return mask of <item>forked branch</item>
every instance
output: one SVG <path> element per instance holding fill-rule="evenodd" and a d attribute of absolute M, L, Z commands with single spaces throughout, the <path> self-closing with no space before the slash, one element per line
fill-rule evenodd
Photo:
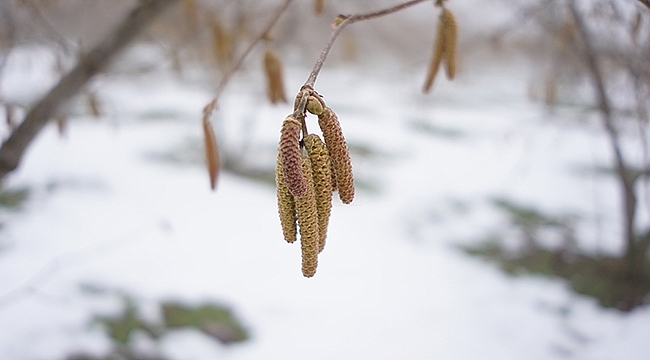
<path fill-rule="evenodd" d="M 232 77 L 239 69 L 254 47 L 263 39 L 264 39 L 283 14 L 289 5 L 294 0 L 285 0 L 283 4 L 279 7 L 258 36 L 253 40 L 239 57 L 233 64 L 224 74 L 218 84 L 213 99 L 204 107 L 203 114 L 204 122 L 208 119 L 217 106 L 217 102 L 226 86 Z"/>
<path fill-rule="evenodd" d="M 428 0 L 412 0 L 388 8 L 373 12 L 364 14 L 357 14 L 348 16 L 340 15 L 337 18 L 337 22 L 342 21 L 334 24 L 335 28 L 330 35 L 325 46 L 315 64 L 308 78 L 303 87 L 309 87 L 313 88 L 323 64 L 326 59 L 333 44 L 339 35 L 346 26 L 356 22 L 373 19 L 394 13 L 412 6 Z"/>

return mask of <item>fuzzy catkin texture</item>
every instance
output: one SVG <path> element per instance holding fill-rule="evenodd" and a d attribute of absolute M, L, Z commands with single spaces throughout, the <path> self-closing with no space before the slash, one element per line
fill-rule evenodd
<path fill-rule="evenodd" d="M 437 75 L 439 68 L 441 62 L 443 58 L 445 45 L 445 33 L 443 21 L 439 21 L 437 31 L 435 42 L 433 49 L 433 55 L 429 66 L 427 75 L 423 89 L 423 93 L 428 93 L 430 90 Z"/>
<path fill-rule="evenodd" d="M 213 128 L 211 124 L 207 118 L 204 118 L 202 123 L 203 125 L 204 140 L 204 144 L 206 156 L 206 161 L 208 169 L 210 180 L 211 189 L 215 191 L 219 172 L 220 163 L 217 143 Z"/>
<path fill-rule="evenodd" d="M 299 226 L 301 246 L 302 262 L 302 274 L 306 277 L 312 277 L 316 273 L 317 263 L 317 258 L 319 251 L 320 236 L 319 231 L 319 224 L 314 185 L 312 175 L 312 166 L 308 156 L 303 156 L 301 164 L 302 170 L 307 181 L 307 190 L 305 195 L 295 198 L 296 204 L 296 212 Z"/>
<path fill-rule="evenodd" d="M 320 242 L 319 243 L 319 253 L 324 249 L 327 234 L 327 230 L 332 207 L 331 200 L 332 200 L 331 167 L 330 155 L 325 145 L 318 135 L 314 134 L 310 134 L 303 140 L 311 162 L 317 208 L 319 223 Z"/>
<path fill-rule="evenodd" d="M 287 102 L 284 89 L 281 61 L 279 55 L 268 48 L 265 53 L 264 58 L 264 68 L 267 80 L 267 95 L 271 103 L 275 104 L 280 102 L 285 103 Z"/>
<path fill-rule="evenodd" d="M 444 61 L 447 78 L 450 80 L 454 79 L 456 70 L 456 60 L 457 26 L 456 21 L 452 12 L 446 8 L 443 8 L 441 18 L 441 22 L 444 34 Z"/>
<path fill-rule="evenodd" d="M 276 187 L 278 210 L 283 234 L 285 241 L 292 243 L 296 240 L 297 230 L 296 222 L 297 222 L 295 202 L 294 198 L 290 193 L 284 181 L 282 173 L 282 168 L 280 154 L 278 154 L 275 176 L 276 182 Z"/>
<path fill-rule="evenodd" d="M 290 193 L 295 197 L 303 196 L 307 190 L 307 186 L 305 178 L 301 169 L 301 159 L 302 155 L 299 142 L 301 126 L 300 122 L 291 115 L 284 120 L 282 125 L 279 146 L 279 150 L 282 167 L 282 175 Z"/>
<path fill-rule="evenodd" d="M 336 180 L 336 185 L 340 198 L 343 203 L 348 204 L 353 201 L 355 191 L 350 154 L 340 124 L 336 115 L 329 107 L 325 107 L 322 113 L 318 117 L 318 122 L 321 130 L 334 167 Z"/>

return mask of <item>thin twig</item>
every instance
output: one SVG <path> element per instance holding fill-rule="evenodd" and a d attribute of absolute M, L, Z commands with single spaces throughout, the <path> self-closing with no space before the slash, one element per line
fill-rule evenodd
<path fill-rule="evenodd" d="M 294 110 L 293 115 L 294 118 L 300 119 L 303 138 L 305 138 L 309 134 L 307 128 L 305 117 L 305 111 L 307 103 L 308 97 L 313 93 L 313 89 L 307 86 L 303 86 L 298 96 L 300 99 L 297 106 Z"/>
<path fill-rule="evenodd" d="M 45 36 L 56 38 L 55 41 L 57 43 L 61 46 L 64 52 L 67 52 L 71 50 L 67 40 L 64 36 L 59 33 L 56 29 L 47 19 L 41 10 L 32 0 L 24 1 L 23 0 L 22 4 L 27 7 L 42 25 L 46 33 Z"/>
<path fill-rule="evenodd" d="M 285 0 L 283 4 L 279 7 L 266 25 L 260 33 L 248 46 L 233 65 L 225 72 L 217 86 L 213 99 L 204 108 L 203 113 L 204 119 L 209 117 L 216 108 L 218 100 L 232 77 L 239 69 L 254 47 L 263 39 L 264 39 L 285 11 L 288 6 L 293 0 Z"/>
<path fill-rule="evenodd" d="M 627 166 L 624 160 L 620 144 L 618 132 L 614 124 L 610 101 L 605 89 L 605 83 L 603 79 L 595 50 L 585 24 L 581 15 L 579 13 L 573 0 L 568 3 L 571 14 L 576 25 L 577 31 L 582 39 L 583 47 L 583 57 L 586 62 L 597 93 L 598 102 L 607 134 L 610 140 L 610 144 L 614 152 L 614 157 L 617 174 L 624 194 L 623 198 L 625 215 L 624 222 L 624 227 L 627 245 L 627 252 L 632 253 L 635 248 L 635 231 L 634 227 L 636 208 L 636 196 L 634 190 L 634 181 L 636 180 L 628 175 Z"/>
<path fill-rule="evenodd" d="M 330 35 L 325 46 L 315 64 L 304 86 L 314 87 L 316 80 L 326 58 L 333 44 L 345 26 L 360 21 L 368 20 L 391 14 L 417 4 L 428 0 L 412 0 L 407 2 L 378 11 L 365 14 L 357 14 L 349 16 L 334 29 Z"/>

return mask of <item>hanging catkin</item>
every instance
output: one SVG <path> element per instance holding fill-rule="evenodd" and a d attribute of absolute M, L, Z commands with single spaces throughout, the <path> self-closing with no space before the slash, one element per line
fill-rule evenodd
<path fill-rule="evenodd" d="M 443 22 L 439 20 L 437 31 L 435 43 L 433 49 L 433 55 L 429 66 L 428 71 L 423 89 L 423 93 L 428 93 L 430 90 L 437 75 L 440 64 L 442 60 L 444 54 L 445 36 L 445 32 Z"/>
<path fill-rule="evenodd" d="M 218 148 L 215 134 L 212 126 L 208 118 L 203 118 L 202 122 L 204 138 L 204 146 L 206 157 L 206 162 L 209 174 L 211 189 L 215 191 L 219 173 L 220 162 Z"/>
<path fill-rule="evenodd" d="M 264 55 L 264 69 L 267 80 L 267 95 L 271 103 L 275 104 L 280 102 L 285 103 L 287 102 L 284 89 L 282 70 L 282 64 L 279 55 L 270 49 L 267 49 Z"/>
<path fill-rule="evenodd" d="M 343 203 L 348 204 L 353 201 L 355 190 L 350 156 L 348 147 L 342 132 L 341 126 L 335 113 L 329 107 L 325 107 L 323 111 L 318 117 L 318 122 L 321 130 L 334 167 L 336 180 L 336 187 L 339 193 L 339 197 Z"/>
<path fill-rule="evenodd" d="M 453 13 L 446 8 L 443 8 L 440 23 L 441 21 L 444 33 L 444 61 L 447 79 L 451 80 L 454 79 L 456 70 L 456 54 L 457 32 L 457 25 Z"/>
<path fill-rule="evenodd" d="M 325 0 L 315 0 L 314 5 L 314 14 L 318 16 L 319 15 L 323 13 L 325 5 Z"/>
<path fill-rule="evenodd" d="M 212 17 L 210 22 L 212 33 L 212 48 L 214 56 L 216 60 L 219 65 L 224 65 L 228 63 L 231 59 L 233 54 L 232 47 L 232 40 L 231 36 L 222 25 L 217 16 Z"/>
<path fill-rule="evenodd" d="M 282 125 L 279 146 L 279 151 L 281 160 L 283 177 L 289 191 L 295 197 L 299 197 L 304 195 L 307 189 L 306 181 L 301 170 L 301 153 L 299 140 L 301 127 L 301 123 L 292 116 L 294 115 L 289 115 L 284 121 Z"/>
<path fill-rule="evenodd" d="M 423 88 L 423 93 L 428 93 L 430 90 L 437 75 L 441 62 L 444 63 L 447 78 L 451 80 L 455 77 L 456 67 L 457 25 L 453 13 L 449 10 L 443 7 L 438 25 L 435 43 L 433 50 L 433 54 Z"/>
<path fill-rule="evenodd" d="M 295 241 L 297 232 L 296 221 L 297 221 L 296 214 L 296 210 L 294 197 L 290 193 L 284 181 L 281 162 L 280 153 L 278 154 L 275 176 L 277 197 L 278 210 L 284 238 L 287 242 L 291 243 Z"/>
<path fill-rule="evenodd" d="M 303 156 L 301 160 L 301 167 L 307 183 L 307 189 L 304 195 L 295 198 L 296 206 L 296 211 L 300 234 L 302 261 L 302 272 L 303 276 L 308 277 L 314 276 L 317 266 L 317 258 L 319 251 L 320 240 L 318 215 L 315 194 L 311 162 L 307 156 Z"/>
<path fill-rule="evenodd" d="M 312 170 L 319 223 L 319 232 L 320 236 L 319 247 L 319 252 L 323 250 L 327 234 L 327 229 L 331 211 L 332 190 L 331 177 L 331 163 L 329 153 L 325 145 L 318 135 L 314 134 L 310 134 L 303 139 L 305 147 L 312 165 Z"/>

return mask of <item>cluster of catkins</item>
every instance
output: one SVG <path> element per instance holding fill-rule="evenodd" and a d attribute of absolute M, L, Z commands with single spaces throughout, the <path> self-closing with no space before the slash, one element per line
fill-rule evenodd
<path fill-rule="evenodd" d="M 313 277 L 316 271 L 318 255 L 324 248 L 331 209 L 331 204 L 333 191 L 337 190 L 341 201 L 346 204 L 351 203 L 354 197 L 354 183 L 349 150 L 336 114 L 329 108 L 315 91 L 303 89 L 296 98 L 295 109 L 302 107 L 305 111 L 295 111 L 282 122 L 276 171 L 276 182 L 279 213 L 284 237 L 287 242 L 292 243 L 296 240 L 299 228 L 302 260 L 302 274 L 306 277 Z M 307 111 L 318 116 L 318 122 L 324 141 L 316 134 L 307 134 L 305 119 Z"/>

